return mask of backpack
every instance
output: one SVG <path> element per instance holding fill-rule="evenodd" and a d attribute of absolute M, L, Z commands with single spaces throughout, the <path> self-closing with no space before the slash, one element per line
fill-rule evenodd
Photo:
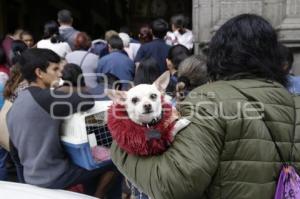
<path fill-rule="evenodd" d="M 107 43 L 103 42 L 105 41 L 99 40 L 97 40 L 93 42 L 91 48 L 89 50 L 90 52 L 95 54 L 99 56 L 99 58 L 100 58 L 108 54 L 109 54 L 108 46 Z"/>

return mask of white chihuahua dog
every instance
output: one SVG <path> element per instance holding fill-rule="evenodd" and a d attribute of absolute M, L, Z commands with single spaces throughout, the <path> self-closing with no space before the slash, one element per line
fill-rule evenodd
<path fill-rule="evenodd" d="M 113 137 L 121 148 L 129 153 L 140 155 L 157 155 L 163 153 L 169 146 L 177 132 L 187 126 L 191 122 L 186 119 L 179 119 L 174 125 L 175 118 L 178 119 L 178 116 L 176 109 L 171 107 L 171 97 L 165 95 L 165 91 L 170 79 L 170 72 L 165 72 L 152 84 L 141 84 L 134 87 L 127 91 L 123 91 L 107 90 L 107 94 L 115 103 L 120 105 L 125 108 L 125 110 L 129 119 L 121 120 L 114 120 L 118 115 L 116 114 L 108 116 L 108 127 L 109 127 Z M 131 189 L 142 193 L 132 184 L 130 184 Z M 114 121 L 112 123 L 110 126 L 110 121 Z M 131 122 L 123 122 L 127 120 Z M 167 125 L 165 127 L 165 121 Z M 131 124 L 133 121 L 134 125 Z"/>
<path fill-rule="evenodd" d="M 152 126 L 156 124 L 161 119 L 163 110 L 163 103 L 171 103 L 171 97 L 165 94 L 166 89 L 170 80 L 170 73 L 167 71 L 160 76 L 153 84 L 141 84 L 131 88 L 127 91 L 106 90 L 107 95 L 116 103 L 124 105 L 129 118 L 135 123 L 140 125 L 147 126 Z M 190 121 L 186 119 L 178 119 L 172 131 L 173 136 L 175 136 L 177 132 L 188 125 Z M 176 110 L 174 107 L 174 113 L 172 117 L 177 117 L 178 115 Z"/>

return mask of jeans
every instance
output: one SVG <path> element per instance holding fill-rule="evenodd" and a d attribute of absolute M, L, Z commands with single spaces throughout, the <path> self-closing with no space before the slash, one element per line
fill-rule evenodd
<path fill-rule="evenodd" d="M 6 180 L 7 176 L 6 161 L 8 154 L 8 153 L 4 148 L 0 147 L 0 180 Z"/>

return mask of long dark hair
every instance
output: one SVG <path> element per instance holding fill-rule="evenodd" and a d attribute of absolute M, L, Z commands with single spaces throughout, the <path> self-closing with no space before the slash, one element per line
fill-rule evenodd
<path fill-rule="evenodd" d="M 186 22 L 187 18 L 183 15 L 181 14 L 177 14 L 179 15 L 172 16 L 171 20 L 171 24 L 175 26 L 175 28 L 177 28 L 179 33 L 182 35 L 183 34 L 187 31 L 185 30 L 186 26 Z"/>
<path fill-rule="evenodd" d="M 242 14 L 231 19 L 221 26 L 212 39 L 209 46 L 209 52 L 207 65 L 209 77 L 213 80 L 219 80 L 240 79 L 248 77 L 257 77 L 279 82 L 283 85 L 287 85 L 287 78 L 286 73 L 281 65 L 279 47 L 277 35 L 275 31 L 268 21 L 261 17 L 253 14 Z"/>
<path fill-rule="evenodd" d="M 10 69 L 10 76 L 5 85 L 4 91 L 3 95 L 5 99 L 9 99 L 12 96 L 19 85 L 24 79 L 21 73 L 21 67 L 18 63 L 21 58 L 21 54 L 29 48 L 27 46 L 23 41 L 19 40 L 14 40 L 12 43 L 11 52 L 12 56 L 11 57 L 11 63 L 13 64 L 11 68 Z"/>
<path fill-rule="evenodd" d="M 58 26 L 57 22 L 53 21 L 48 21 L 50 22 L 46 22 L 44 26 L 44 34 L 43 38 L 45 39 L 49 39 L 50 38 L 51 43 L 57 43 L 62 42 L 62 40 L 59 34 L 59 24 Z"/>
<path fill-rule="evenodd" d="M 62 79 L 69 82 L 65 85 L 70 86 L 70 84 L 69 84 L 70 82 L 72 86 L 77 87 L 84 87 L 86 86 L 85 81 L 83 75 L 82 69 L 77 65 L 75 64 L 69 63 L 65 65 L 63 70 L 62 73 Z"/>
<path fill-rule="evenodd" d="M 178 44 L 176 45 L 171 47 L 168 52 L 167 59 L 169 59 L 171 61 L 175 68 L 177 70 L 180 63 L 185 59 L 190 56 L 190 53 L 188 49 L 184 46 L 180 44 Z"/>
<path fill-rule="evenodd" d="M 21 55 L 24 51 L 28 49 L 28 47 L 25 42 L 24 42 L 21 40 L 14 40 L 13 42 L 12 40 L 11 51 L 11 63 L 14 65 L 18 62 Z"/>
<path fill-rule="evenodd" d="M 17 63 L 13 65 L 10 70 L 10 76 L 5 85 L 4 89 L 3 96 L 5 99 L 9 99 L 12 96 L 19 85 L 24 79 L 21 73 L 21 66 Z"/>
<path fill-rule="evenodd" d="M 144 84 L 152 84 L 160 75 L 159 67 L 157 62 L 154 58 L 150 57 L 148 58 L 146 58 L 142 59 L 137 69 L 134 79 L 134 83 L 135 85 Z"/>

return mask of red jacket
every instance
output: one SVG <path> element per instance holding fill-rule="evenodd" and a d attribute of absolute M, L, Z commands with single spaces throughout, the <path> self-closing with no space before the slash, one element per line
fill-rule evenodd
<path fill-rule="evenodd" d="M 3 72 L 7 74 L 8 76 L 10 72 L 9 68 L 8 68 L 4 65 L 0 65 L 0 72 Z"/>
<path fill-rule="evenodd" d="M 123 150 L 130 154 L 140 155 L 144 156 L 151 155 L 157 155 L 162 153 L 166 151 L 173 139 L 172 132 L 175 122 L 169 123 L 172 113 L 172 106 L 167 103 L 163 103 L 163 112 L 162 117 L 158 123 L 149 128 L 135 123 L 127 117 L 127 113 L 124 106 L 119 104 L 114 104 L 109 108 L 108 113 L 108 127 L 111 133 L 112 137 Z M 153 138 L 150 134 L 154 135 L 153 133 L 157 135 Z"/>

